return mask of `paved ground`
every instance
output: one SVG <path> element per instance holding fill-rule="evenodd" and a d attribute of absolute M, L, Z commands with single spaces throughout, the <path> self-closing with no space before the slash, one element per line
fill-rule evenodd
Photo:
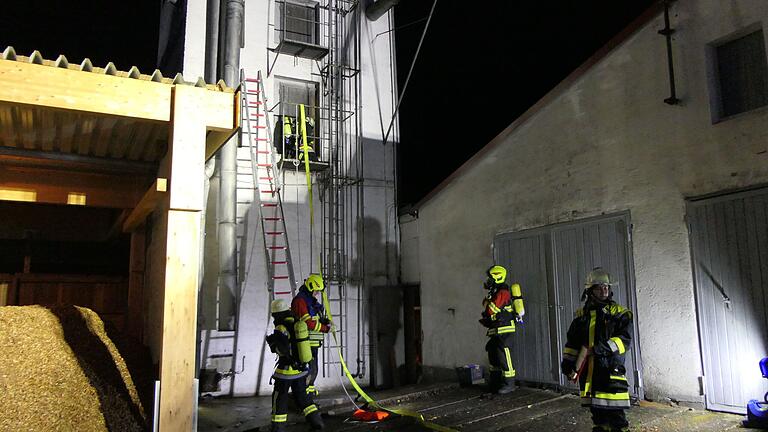
<path fill-rule="evenodd" d="M 383 406 L 420 412 L 427 420 L 462 431 L 488 432 L 493 431 L 538 432 L 586 432 L 591 430 L 588 410 L 580 406 L 577 396 L 530 388 L 521 388 L 510 394 L 501 396 L 484 393 L 480 387 L 459 388 L 454 385 L 435 385 L 407 388 L 375 394 Z M 643 402 L 628 412 L 633 431 L 652 432 L 707 432 L 735 430 L 747 432 L 757 430 L 740 428 L 741 416 L 711 412 L 647 402 Z M 198 430 L 202 432 L 217 431 L 237 432 L 248 431 L 268 431 L 270 397 L 205 401 L 201 403 Z M 335 432 L 390 431 L 407 432 L 430 431 L 426 428 L 408 417 L 394 417 L 378 423 L 356 423 L 349 420 L 353 407 L 348 404 L 325 410 L 326 430 Z M 299 414 L 290 413 L 289 432 L 307 431 L 308 427 Z M 318 401 L 326 407 L 344 402 L 332 395 Z"/>

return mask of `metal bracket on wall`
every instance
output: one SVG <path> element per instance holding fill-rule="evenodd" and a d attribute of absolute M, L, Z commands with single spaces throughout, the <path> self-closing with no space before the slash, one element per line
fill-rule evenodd
<path fill-rule="evenodd" d="M 670 97 L 665 99 L 663 102 L 669 105 L 677 105 L 682 101 L 676 97 L 676 92 L 673 61 L 672 46 L 672 34 L 676 31 L 670 27 L 669 11 L 670 5 L 676 0 L 664 0 L 664 17 L 665 27 L 657 32 L 665 37 L 666 39 L 667 56 L 670 86 Z"/>

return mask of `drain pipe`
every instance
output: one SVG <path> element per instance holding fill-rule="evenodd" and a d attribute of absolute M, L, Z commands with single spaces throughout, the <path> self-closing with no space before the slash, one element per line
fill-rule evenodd
<path fill-rule="evenodd" d="M 219 274 L 219 330 L 234 330 L 236 325 L 235 321 L 237 300 L 236 199 L 236 159 L 239 136 L 237 134 L 219 150 L 216 165 L 220 175 L 220 189 L 218 206 Z M 239 85 L 240 53 L 243 41 L 244 0 L 225 0 L 223 33 L 224 39 L 222 54 L 223 68 L 221 77 L 228 86 L 235 88 Z"/>
<path fill-rule="evenodd" d="M 372 3 L 366 8 L 365 13 L 367 18 L 371 21 L 376 21 L 393 7 L 398 4 L 400 0 L 379 0 Z"/>

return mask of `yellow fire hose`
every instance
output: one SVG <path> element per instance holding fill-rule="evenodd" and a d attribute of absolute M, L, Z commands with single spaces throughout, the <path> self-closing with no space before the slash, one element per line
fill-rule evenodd
<path fill-rule="evenodd" d="M 410 417 L 415 419 L 428 428 L 440 432 L 457 432 L 456 430 L 433 423 L 426 420 L 423 415 L 415 411 L 385 408 L 380 405 L 363 390 L 356 381 L 350 372 L 343 357 L 337 338 L 329 301 L 328 302 L 327 292 L 323 289 L 322 294 L 324 307 L 328 318 L 331 324 L 331 332 L 337 349 L 337 353 L 344 373 L 347 378 L 360 397 L 362 397 L 370 407 L 376 410 L 386 411 L 397 415 Z M 301 149 L 304 155 L 304 165 L 308 190 L 309 203 L 310 209 L 310 235 L 312 234 L 314 222 L 313 199 L 312 187 L 309 167 L 308 150 L 308 145 L 305 120 L 305 105 L 299 104 L 299 120 L 302 143 Z M 322 267 L 318 266 L 318 270 Z"/>

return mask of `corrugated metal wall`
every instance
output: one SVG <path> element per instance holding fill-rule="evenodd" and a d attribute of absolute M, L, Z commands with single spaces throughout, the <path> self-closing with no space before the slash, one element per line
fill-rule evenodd
<path fill-rule="evenodd" d="M 586 273 L 594 267 L 603 266 L 620 282 L 614 289 L 614 299 L 635 312 L 634 282 L 629 240 L 629 216 L 627 212 L 617 215 L 600 217 L 572 223 L 554 225 L 533 230 L 498 235 L 494 243 L 495 259 L 510 270 L 511 281 L 521 281 L 527 310 L 525 326 L 516 338 L 517 346 L 513 358 L 519 379 L 573 387 L 559 372 L 559 364 L 567 331 L 576 309 L 582 306 L 580 298 Z M 633 395 L 642 397 L 642 390 L 639 378 L 637 334 L 627 357 L 627 375 Z"/>
<path fill-rule="evenodd" d="M 688 203 L 688 214 L 704 372 L 706 405 L 709 409 L 743 413 L 749 399 L 760 399 L 768 389 L 768 381 L 761 378 L 757 362 L 768 354 L 768 320 L 766 316 L 768 301 L 768 190 L 764 189 L 692 202 Z"/>

